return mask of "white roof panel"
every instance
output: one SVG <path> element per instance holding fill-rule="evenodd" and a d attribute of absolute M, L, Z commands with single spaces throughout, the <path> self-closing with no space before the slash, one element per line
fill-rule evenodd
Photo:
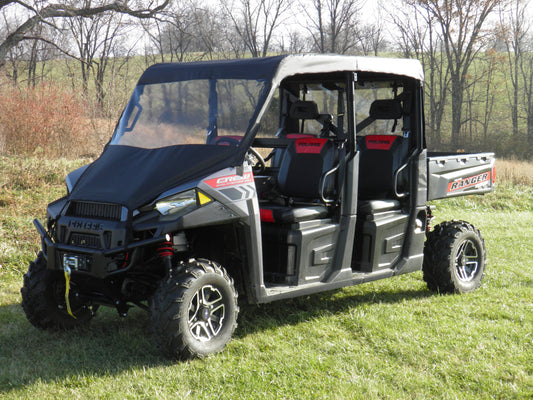
<path fill-rule="evenodd" d="M 371 72 L 378 73 L 384 73 L 410 77 L 422 81 L 424 80 L 424 73 L 421 63 L 417 60 L 412 59 L 369 57 L 352 56 L 321 54 L 302 54 L 300 55 L 288 55 L 282 59 L 276 72 L 273 79 L 275 85 L 288 76 L 292 76 L 297 74 L 318 73 L 323 73 L 341 71 Z"/>

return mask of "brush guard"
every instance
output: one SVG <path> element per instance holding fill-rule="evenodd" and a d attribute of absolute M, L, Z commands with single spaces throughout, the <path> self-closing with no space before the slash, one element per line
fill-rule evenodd
<path fill-rule="evenodd" d="M 168 235 L 159 236 L 153 238 L 136 241 L 131 243 L 106 250 L 75 246 L 62 243 L 55 243 L 49 235 L 40 221 L 35 218 L 34 224 L 41 237 L 43 251 L 47 264 L 47 268 L 51 270 L 60 270 L 65 271 L 65 264 L 70 268 L 71 272 L 87 273 L 94 277 L 103 279 L 115 273 L 119 273 L 124 271 L 124 269 L 117 269 L 109 270 L 108 266 L 116 262 L 114 257 L 120 254 L 126 254 L 137 248 L 159 244 L 170 240 Z M 90 265 L 90 269 L 86 271 L 81 267 L 84 265 Z M 65 254 L 70 261 L 65 261 Z"/>

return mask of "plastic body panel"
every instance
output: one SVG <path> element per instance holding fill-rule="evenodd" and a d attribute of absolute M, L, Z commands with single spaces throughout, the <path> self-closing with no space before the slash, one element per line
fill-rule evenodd
<path fill-rule="evenodd" d="M 409 214 L 404 214 L 399 210 L 392 211 L 367 215 L 360 218 L 358 222 L 358 230 L 361 234 L 355 244 L 354 253 L 354 262 L 353 269 L 357 271 L 366 272 L 370 272 L 390 268 L 400 257 L 406 233 Z"/>
<path fill-rule="evenodd" d="M 275 281 L 276 273 L 286 277 L 285 283 L 295 285 L 322 281 L 333 267 L 337 240 L 339 233 L 339 225 L 328 220 L 312 220 L 288 225 L 283 228 L 268 223 L 262 225 L 263 235 L 264 267 L 269 273 L 270 278 Z"/>
<path fill-rule="evenodd" d="M 429 178 L 428 187 L 428 200 L 432 200 L 451 197 L 491 192 L 494 187 L 494 168 L 495 160 L 494 153 L 465 154 L 429 153 L 428 160 L 428 174 Z"/>

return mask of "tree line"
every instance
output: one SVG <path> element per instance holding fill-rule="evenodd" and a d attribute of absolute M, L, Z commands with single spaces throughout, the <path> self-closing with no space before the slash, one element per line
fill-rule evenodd
<path fill-rule="evenodd" d="M 101 107 L 109 101 L 117 80 L 123 79 L 134 60 L 142 59 L 144 66 L 157 62 L 175 62 L 226 58 L 261 57 L 273 54 L 310 52 L 418 58 L 426 71 L 426 126 L 431 147 L 443 150 L 495 150 L 499 153 L 524 158 L 533 157 L 533 42 L 531 0 L 397 0 L 374 3 L 363 0 L 115 0 L 63 0 L 60 4 L 39 0 L 0 0 L 0 74 L 19 85 L 35 85 L 51 76 L 50 64 L 64 59 L 64 75 L 70 77 L 73 87 L 91 95 Z"/>

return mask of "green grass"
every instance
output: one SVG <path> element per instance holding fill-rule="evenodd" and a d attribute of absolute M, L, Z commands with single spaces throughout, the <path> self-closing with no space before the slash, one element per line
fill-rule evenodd
<path fill-rule="evenodd" d="M 101 309 L 89 327 L 68 332 L 42 332 L 29 325 L 20 306 L 22 275 L 38 249 L 38 239 L 31 224 L 33 217 L 43 217 L 46 202 L 64 194 L 63 175 L 86 161 L 60 161 L 49 162 L 0 156 L 0 399 L 25 399 L 30 397 L 42 399 L 139 399 L 202 398 L 242 399 L 246 398 L 299 399 L 422 399 L 435 398 L 448 399 L 533 398 L 533 212 L 533 187 L 502 184 L 495 193 L 483 197 L 461 198 L 435 202 L 437 220 L 464 219 L 473 223 L 483 232 L 489 256 L 486 276 L 481 289 L 469 295 L 438 296 L 427 290 L 420 272 L 391 279 L 352 287 L 333 292 L 259 306 L 243 306 L 234 338 L 223 353 L 202 360 L 171 362 L 162 357 L 154 345 L 147 314 L 137 309 L 121 320 L 113 309 Z"/>
<path fill-rule="evenodd" d="M 89 162 L 89 159 L 82 159 L 75 161 L 71 161 L 63 159 L 43 160 L 32 157 L 12 157 L 0 156 L 0 276 L 18 274 L 26 269 L 28 264 L 35 256 L 40 244 L 37 233 L 32 223 L 34 218 L 40 218 L 44 221 L 46 214 L 46 206 L 49 202 L 66 194 L 64 180 L 67 173 Z"/>

